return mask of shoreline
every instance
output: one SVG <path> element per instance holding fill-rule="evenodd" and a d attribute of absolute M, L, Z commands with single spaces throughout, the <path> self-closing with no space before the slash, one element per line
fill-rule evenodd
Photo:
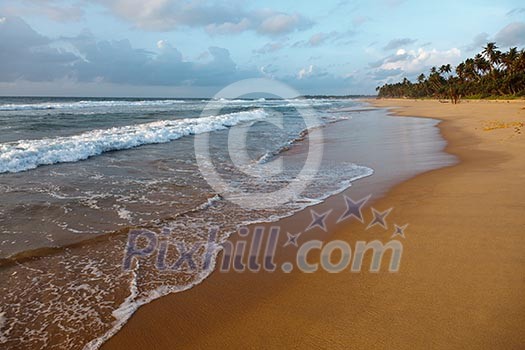
<path fill-rule="evenodd" d="M 119 333 L 101 347 L 110 349 L 137 348 L 147 345 L 162 349 L 170 346 L 193 347 L 218 346 L 241 347 L 311 346 L 341 348 L 348 345 L 377 348 L 423 347 L 427 345 L 452 348 L 516 348 L 525 341 L 519 326 L 525 322 L 523 295 L 523 256 L 524 240 L 519 231 L 525 221 L 519 215 L 524 195 L 519 181 L 524 175 L 514 172 L 525 169 L 524 163 L 515 157 L 523 151 L 523 137 L 507 133 L 514 129 L 506 127 L 483 133 L 481 119 L 489 122 L 494 111 L 484 105 L 481 118 L 472 117 L 467 104 L 453 105 L 430 101 L 381 100 L 372 102 L 377 107 L 398 107 L 393 114 L 437 118 L 443 121 L 437 126 L 448 143 L 445 150 L 461 159 L 457 164 L 417 175 L 390 188 L 385 196 L 374 201 L 374 207 L 387 208 L 395 203 L 396 219 L 409 221 L 401 271 L 397 274 L 363 272 L 359 274 L 330 274 L 322 272 L 311 274 L 222 274 L 189 291 L 164 297 L 140 308 Z M 336 225 L 323 239 L 343 237 L 359 228 L 355 223 Z M 509 122 L 525 119 L 525 112 L 514 105 L 500 102 L 512 115 L 499 118 Z M 490 233 L 494 226 L 488 215 L 497 215 L 501 221 L 503 237 Z M 497 193 L 483 194 L 488 185 L 499 185 Z M 319 210 L 329 207 L 335 199 L 331 198 L 319 206 Z M 493 204 L 498 203 L 512 212 L 506 214 Z M 289 220 L 301 221 L 305 213 L 296 215 Z M 372 231 L 378 236 L 387 237 L 386 233 Z M 356 183 L 355 189 L 360 188 L 361 180 Z M 513 151 L 505 150 L 510 143 Z M 496 251 L 486 252 L 487 246 Z M 468 195 L 478 200 L 469 201 Z"/>

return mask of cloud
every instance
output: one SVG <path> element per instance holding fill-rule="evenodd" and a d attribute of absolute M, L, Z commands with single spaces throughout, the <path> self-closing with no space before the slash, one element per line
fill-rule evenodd
<path fill-rule="evenodd" d="M 313 75 L 314 71 L 314 65 L 309 65 L 308 67 L 304 68 L 303 68 L 297 73 L 297 77 L 299 80 Z"/>
<path fill-rule="evenodd" d="M 212 46 L 192 60 L 187 58 L 181 51 L 167 40 L 163 39 L 156 42 L 156 47 L 150 51 L 134 47 L 129 40 L 100 40 L 87 30 L 78 35 L 53 39 L 39 34 L 20 18 L 2 17 L 0 23 L 0 92 L 5 93 L 72 95 L 103 95 L 124 96 L 151 95 L 210 96 L 219 88 L 242 79 L 265 76 L 278 79 L 289 84 L 304 94 L 314 94 L 320 91 L 327 94 L 355 93 L 361 90 L 363 86 L 367 88 L 371 81 L 360 81 L 358 86 L 354 78 L 347 74 L 337 75 L 311 64 L 289 75 L 279 74 L 280 63 L 243 68 L 235 63 L 227 49 Z"/>
<path fill-rule="evenodd" d="M 388 44 L 383 47 L 383 50 L 388 51 L 388 50 L 392 50 L 415 43 L 417 41 L 416 39 L 406 38 L 398 38 L 400 39 L 395 39 L 391 40 Z"/>
<path fill-rule="evenodd" d="M 213 23 L 206 26 L 205 29 L 208 33 L 213 34 L 235 34 L 240 33 L 249 29 L 251 25 L 251 21 L 246 18 L 242 18 L 238 23 L 230 22 L 225 22 L 221 24 L 217 24 Z"/>
<path fill-rule="evenodd" d="M 507 16 L 519 15 L 525 13 L 525 8 L 515 8 L 506 13 Z"/>
<path fill-rule="evenodd" d="M 276 41 L 267 43 L 258 49 L 254 50 L 253 52 L 257 54 L 264 54 L 273 53 L 282 50 L 286 45 L 286 40 L 279 40 L 281 41 Z"/>
<path fill-rule="evenodd" d="M 347 45 L 348 41 L 343 41 L 343 40 L 353 36 L 357 33 L 353 30 L 349 30 L 344 32 L 335 31 L 327 32 L 319 32 L 314 34 L 307 40 L 303 40 L 295 42 L 291 47 L 315 47 L 323 45 L 327 43 L 342 43 Z"/>
<path fill-rule="evenodd" d="M 321 90 L 323 94 L 345 94 L 356 93 L 357 90 L 362 91 L 362 82 L 356 82 L 351 75 L 339 76 L 328 72 L 315 65 L 309 65 L 301 69 L 293 76 L 289 76 L 281 77 L 282 81 L 290 85 L 302 94 L 318 94 Z"/>
<path fill-rule="evenodd" d="M 388 80 L 392 80 L 392 78 L 396 78 L 405 72 L 403 70 L 398 68 L 399 69 L 379 69 L 372 72 L 371 77 L 374 80 L 379 81 Z"/>
<path fill-rule="evenodd" d="M 387 5 L 392 7 L 396 7 L 404 3 L 407 0 L 383 0 Z"/>
<path fill-rule="evenodd" d="M 328 41 L 328 40 L 337 38 L 339 35 L 339 33 L 335 31 L 331 31 L 333 32 L 327 33 L 320 32 L 311 36 L 307 42 L 310 47 L 318 46 Z"/>
<path fill-rule="evenodd" d="M 92 38 L 75 43 L 75 46 L 84 60 L 75 63 L 73 67 L 78 80 L 83 82 L 98 81 L 121 84 L 171 86 L 222 86 L 237 80 L 260 75 L 256 72 L 244 71 L 240 70 L 232 59 L 228 50 L 220 47 L 208 47 L 208 60 L 203 62 L 199 61 L 195 62 L 184 60 L 181 52 L 167 41 L 161 40 L 156 44 L 160 52 L 154 53 L 139 49 L 133 48 L 128 40 L 112 41 L 96 41 Z"/>
<path fill-rule="evenodd" d="M 494 38 L 497 43 L 502 46 L 508 46 L 521 45 L 525 44 L 525 22 L 515 22 L 511 23 L 502 29 L 496 34 Z"/>
<path fill-rule="evenodd" d="M 151 1 L 137 0 L 97 0 L 99 4 L 108 8 L 117 16 L 132 23 L 139 28 L 152 31 L 170 31 L 180 27 L 203 28 L 210 34 L 233 34 L 251 30 L 264 35 L 273 36 L 285 34 L 310 28 L 314 22 L 297 13 L 288 13 L 276 11 L 270 9 L 248 10 L 243 7 L 244 2 L 215 2 L 207 0 L 190 2 L 183 0 L 155 0 Z"/>
<path fill-rule="evenodd" d="M 272 64 L 266 64 L 268 65 L 261 66 L 259 69 L 262 75 L 268 78 L 273 79 L 275 78 L 275 74 L 279 71 L 279 68 L 276 66 Z"/>
<path fill-rule="evenodd" d="M 398 50 L 397 54 L 390 55 L 378 61 L 369 63 L 369 67 L 376 68 L 387 65 L 387 64 L 394 63 L 407 60 L 410 56 L 411 55 L 407 54 L 405 50 Z"/>
<path fill-rule="evenodd" d="M 371 20 L 371 18 L 367 16 L 355 16 L 352 20 L 352 25 L 353 23 L 354 27 L 358 27 Z"/>
<path fill-rule="evenodd" d="M 84 83 L 97 82 L 134 85 L 179 86 L 222 86 L 237 80 L 252 77 L 260 76 L 260 72 L 240 70 L 231 58 L 228 50 L 218 47 L 208 47 L 208 60 L 193 62 L 184 60 L 181 52 L 164 39 L 157 42 L 157 53 L 131 47 L 129 40 L 107 41 L 99 41 L 88 32 L 72 37 L 63 37 L 58 41 L 54 41 L 37 33 L 21 19 L 9 17 L 0 22 L 0 81 L 9 82 L 20 80 L 36 82 L 52 81 L 66 79 Z M 74 50 L 60 49 L 53 47 L 65 43 Z"/>
<path fill-rule="evenodd" d="M 78 57 L 71 53 L 60 50 L 51 46 L 51 40 L 37 33 L 21 19 L 16 17 L 2 17 L 0 24 L 0 63 L 0 81 L 8 82 L 23 79 L 35 81 L 47 81 L 58 77 L 61 78 L 70 74 L 70 66 L 79 59 Z"/>
<path fill-rule="evenodd" d="M 83 17 L 84 12 L 79 5 L 70 5 L 62 0 L 18 0 L 15 5 L 10 4 L 2 6 L 1 10 L 4 14 L 11 15 L 30 15 L 45 16 L 52 20 L 60 22 L 66 22 L 77 21 Z"/>
<path fill-rule="evenodd" d="M 310 28 L 313 24 L 312 21 L 305 18 L 297 13 L 289 14 L 267 10 L 257 12 L 255 17 L 260 19 L 260 22 L 257 27 L 257 32 L 269 35 L 276 35 L 290 33 L 296 30 L 302 30 Z"/>
<path fill-rule="evenodd" d="M 497 33 L 492 37 L 487 33 L 483 32 L 475 36 L 470 44 L 464 46 L 463 48 L 468 51 L 473 51 L 480 52 L 485 45 L 489 42 L 494 41 L 496 42 L 498 46 L 506 47 L 515 46 L 519 46 L 525 44 L 525 22 L 515 22 L 509 24 L 503 28 Z M 523 9 L 515 9 L 512 11 L 521 10 Z"/>
<path fill-rule="evenodd" d="M 412 50 L 408 51 L 400 49 L 393 55 L 388 56 L 381 60 L 370 64 L 370 67 L 373 68 L 372 72 L 372 76 L 378 77 L 385 76 L 390 73 L 395 74 L 402 74 L 410 76 L 419 74 L 428 71 L 431 66 L 438 66 L 449 63 L 454 65 L 460 61 L 461 57 L 461 51 L 457 48 L 453 48 L 449 50 L 442 51 L 434 50 L 427 50 L 420 48 L 417 50 Z"/>
<path fill-rule="evenodd" d="M 340 42 L 344 39 L 349 37 L 355 34 L 355 32 L 350 30 L 345 32 L 332 31 L 327 33 L 325 32 L 319 32 L 312 35 L 306 40 L 301 40 L 296 42 L 292 44 L 288 44 L 289 39 L 286 37 L 279 40 L 267 43 L 258 49 L 252 51 L 257 54 L 264 54 L 276 52 L 281 50 L 286 47 L 298 48 L 302 48 L 306 47 L 311 48 L 321 46 L 328 43 L 336 43 Z"/>
<path fill-rule="evenodd" d="M 490 41 L 488 33 L 482 32 L 484 33 L 480 33 L 474 37 L 472 43 L 469 44 L 464 47 L 466 50 L 471 51 L 475 50 L 480 51 L 483 46 L 488 42 Z"/>

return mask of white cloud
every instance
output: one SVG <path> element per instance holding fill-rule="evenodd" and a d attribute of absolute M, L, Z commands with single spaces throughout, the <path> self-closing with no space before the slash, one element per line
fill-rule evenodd
<path fill-rule="evenodd" d="M 461 52 L 459 48 L 454 48 L 444 51 L 439 51 L 435 49 L 427 50 L 420 48 L 417 50 L 409 50 L 407 51 L 403 49 L 398 50 L 395 55 L 388 56 L 379 63 L 375 65 L 378 69 L 386 71 L 396 71 L 401 70 L 408 74 L 425 72 L 430 66 L 438 66 L 449 63 L 454 64 L 460 60 L 461 56 Z"/>
<path fill-rule="evenodd" d="M 236 23 L 231 22 L 227 22 L 220 24 L 210 24 L 206 26 L 206 31 L 211 34 L 234 34 L 239 33 L 245 31 L 249 29 L 251 25 L 251 21 L 247 18 L 243 18 L 243 19 Z"/>
<path fill-rule="evenodd" d="M 266 16 L 262 21 L 256 30 L 260 33 L 272 35 L 285 33 L 289 33 L 297 29 L 305 29 L 311 26 L 312 22 L 305 19 L 300 15 L 296 13 L 292 14 L 278 13 L 271 13 Z"/>
<path fill-rule="evenodd" d="M 312 75 L 314 71 L 314 66 L 312 65 L 307 66 L 309 67 L 303 68 L 298 72 L 297 77 L 299 79 L 303 79 Z"/>
<path fill-rule="evenodd" d="M 314 23 L 298 13 L 288 13 L 276 11 L 270 9 L 250 10 L 244 8 L 244 2 L 223 3 L 206 0 L 190 2 L 183 0 L 97 0 L 100 5 L 107 7 L 116 15 L 132 23 L 137 27 L 145 30 L 158 31 L 169 31 L 181 27 L 204 28 L 209 34 L 233 34 L 251 30 L 266 35 L 272 36 L 284 34 L 299 30 L 303 30 L 311 27 Z"/>
<path fill-rule="evenodd" d="M 159 40 L 157 43 L 157 48 L 162 49 L 166 48 L 169 44 L 170 43 L 166 40 Z"/>

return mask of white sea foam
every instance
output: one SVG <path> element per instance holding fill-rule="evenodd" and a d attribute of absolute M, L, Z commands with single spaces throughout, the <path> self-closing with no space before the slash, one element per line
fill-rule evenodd
<path fill-rule="evenodd" d="M 130 283 L 130 293 L 124 301 L 112 314 L 115 320 L 111 328 L 104 334 L 99 337 L 92 340 L 85 345 L 83 350 L 98 350 L 104 343 L 118 332 L 127 322 L 132 315 L 142 306 L 150 303 L 155 300 L 167 295 L 188 290 L 200 284 L 215 270 L 217 255 L 222 249 L 221 245 L 226 239 L 225 237 L 221 242 L 214 244 L 209 247 L 211 254 L 210 265 L 208 269 L 203 269 L 198 272 L 194 281 L 185 285 L 165 285 L 152 290 L 142 297 L 139 297 L 137 282 L 137 275 L 135 270 L 138 269 L 138 263 L 132 273 L 132 279 Z"/>
<path fill-rule="evenodd" d="M 19 104 L 0 104 L 0 111 L 16 111 L 39 110 L 70 109 L 81 109 L 101 107 L 107 108 L 108 107 L 126 107 L 155 106 L 169 106 L 169 105 L 185 103 L 183 100 L 140 100 L 136 101 L 118 100 L 85 100 L 87 101 L 64 102 L 51 102 L 41 103 Z"/>
<path fill-rule="evenodd" d="M 12 143 L 0 144 L 0 173 L 11 172 L 18 172 L 33 169 L 39 166 L 67 162 L 76 162 L 105 152 L 128 149 L 143 145 L 169 142 L 185 136 L 220 130 L 241 123 L 265 118 L 268 114 L 262 109 L 254 110 L 207 117 L 157 121 L 152 123 L 133 125 L 102 130 L 94 130 L 73 136 L 36 140 L 22 140 Z"/>
<path fill-rule="evenodd" d="M 92 340 L 85 345 L 83 350 L 98 350 L 106 341 L 112 337 L 126 324 L 129 319 L 140 307 L 169 294 L 181 292 L 188 290 L 202 283 L 215 269 L 217 262 L 218 253 L 222 250 L 222 245 L 229 237 L 229 235 L 222 237 L 220 241 L 210 246 L 212 256 L 210 260 L 210 265 L 208 269 L 199 270 L 194 281 L 184 285 L 164 285 L 150 291 L 144 297 L 139 297 L 137 286 L 137 275 L 135 271 L 138 269 L 138 261 L 132 273 L 132 278 L 130 284 L 130 294 L 123 302 L 112 314 L 115 320 L 111 328 L 104 334 Z M 254 224 L 274 222 L 292 215 L 301 210 L 319 203 L 331 196 L 342 192 L 352 185 L 353 181 L 372 175 L 375 170 L 362 166 L 352 164 L 350 177 L 339 182 L 339 186 L 334 190 L 327 193 L 317 199 L 304 198 L 300 205 L 293 210 L 281 215 L 274 215 L 263 219 L 242 222 L 239 226 L 245 226 Z M 207 201 L 200 209 L 204 209 L 215 202 L 222 199 L 217 195 Z"/>
<path fill-rule="evenodd" d="M 4 343 L 7 341 L 7 337 L 2 330 L 5 328 L 7 321 L 6 322 L 5 312 L 2 312 L 1 308 L 0 310 L 0 344 Z"/>

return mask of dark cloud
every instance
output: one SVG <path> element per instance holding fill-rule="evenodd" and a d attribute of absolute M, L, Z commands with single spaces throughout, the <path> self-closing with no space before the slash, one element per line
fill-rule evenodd
<path fill-rule="evenodd" d="M 501 46 L 506 46 L 525 45 L 525 22 L 515 22 L 511 23 L 502 29 L 494 36 L 494 40 Z"/>
<path fill-rule="evenodd" d="M 415 43 L 417 41 L 416 39 L 406 38 L 398 38 L 400 39 L 395 39 L 391 40 L 388 44 L 383 47 L 383 50 L 388 51 L 388 50 L 392 50 Z"/>
<path fill-rule="evenodd" d="M 510 16 L 524 14 L 525 14 L 525 8 L 515 8 L 511 10 L 505 15 Z"/>
<path fill-rule="evenodd" d="M 67 94 L 82 95 L 82 89 L 78 87 L 83 85 L 90 94 L 99 95 L 109 94 L 116 95 L 140 95 L 142 90 L 150 96 L 156 92 L 163 95 L 170 94 L 170 90 L 178 95 L 199 94 L 209 95 L 214 89 L 242 79 L 265 76 L 272 78 L 278 73 L 278 65 L 271 64 L 261 67 L 242 69 L 233 61 L 228 50 L 220 47 L 210 47 L 195 60 L 189 60 L 175 47 L 165 40 L 160 40 L 157 44 L 157 50 L 151 51 L 136 48 L 127 40 L 99 40 L 87 30 L 76 36 L 51 39 L 37 33 L 22 20 L 18 18 L 0 19 L 0 89 L 8 89 L 12 92 L 21 91 L 48 91 L 56 94 L 61 86 Z M 311 64 L 292 75 L 277 77 L 295 88 L 303 94 L 319 92 L 336 94 L 355 92 L 360 89 L 351 76 L 339 76 L 328 72 Z M 13 89 L 7 85 L 16 80 Z M 179 90 L 183 86 L 187 90 Z M 279 60 L 286 59 L 283 55 Z"/>
<path fill-rule="evenodd" d="M 0 81 L 14 81 L 18 79 L 24 79 L 34 81 L 45 81 L 57 78 L 61 78 L 70 74 L 70 66 L 79 59 L 77 56 L 50 46 L 51 41 L 47 38 L 37 33 L 22 20 L 16 17 L 1 17 L 0 22 Z"/>
<path fill-rule="evenodd" d="M 480 51 L 483 46 L 489 41 L 490 41 L 489 36 L 490 35 L 484 32 L 475 36 L 470 44 L 465 46 L 464 48 L 469 51 Z"/>
<path fill-rule="evenodd" d="M 62 37 L 58 43 L 37 33 L 22 20 L 18 18 L 1 18 L 0 23 L 0 80 L 5 82 L 18 80 L 35 81 L 51 81 L 66 78 L 85 83 L 96 82 L 137 85 L 177 86 L 181 85 L 202 86 L 220 86 L 244 78 L 259 76 L 258 72 L 240 70 L 231 58 L 228 49 L 213 47 L 208 48 L 209 58 L 203 62 L 184 61 L 181 52 L 166 41 L 158 41 L 158 52 L 151 52 L 133 47 L 128 40 L 112 41 L 98 41 L 87 31 L 75 37 Z M 61 43 L 65 43 L 74 48 L 74 52 L 52 47 Z"/>

